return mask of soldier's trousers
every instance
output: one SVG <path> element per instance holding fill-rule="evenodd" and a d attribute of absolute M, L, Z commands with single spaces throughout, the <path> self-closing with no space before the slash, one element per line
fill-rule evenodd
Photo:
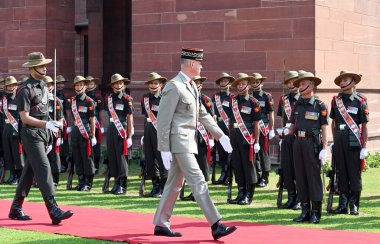
<path fill-rule="evenodd" d="M 268 151 L 266 151 L 264 150 L 265 140 L 266 140 L 264 135 L 260 132 L 259 143 L 260 147 L 260 151 L 258 153 L 259 158 L 259 162 L 258 162 L 256 157 L 256 171 L 259 172 L 269 172 L 271 168 L 271 162 L 269 152 L 269 144 L 268 147 Z"/>
<path fill-rule="evenodd" d="M 258 182 L 256 170 L 253 163 L 249 161 L 250 146 L 243 136 L 238 128 L 234 128 L 231 134 L 231 144 L 233 149 L 232 154 L 232 165 L 235 176 L 235 182 L 240 185 L 255 184 Z"/>
<path fill-rule="evenodd" d="M 123 177 L 127 177 L 128 175 L 128 157 L 127 155 L 123 155 L 123 151 L 124 145 L 123 140 L 119 134 L 114 124 L 115 123 L 110 123 L 108 127 L 107 138 L 107 145 L 108 159 L 109 161 L 108 166 L 110 170 L 110 173 L 111 177 L 116 177 L 114 178 Z"/>
<path fill-rule="evenodd" d="M 60 156 L 64 158 L 68 158 L 66 157 L 70 156 L 70 152 L 69 148 L 70 150 L 69 143 L 69 136 L 66 137 L 68 138 L 63 138 L 63 143 L 64 144 L 60 145 Z"/>
<path fill-rule="evenodd" d="M 351 149 L 349 145 L 349 130 L 344 130 L 342 131 L 336 131 L 334 138 L 334 149 L 335 161 L 339 171 L 338 178 L 338 187 L 341 193 L 349 193 L 349 191 L 362 191 L 361 169 L 360 148 Z"/>
<path fill-rule="evenodd" d="M 22 170 L 24 166 L 24 159 L 23 154 L 20 154 L 19 149 L 19 138 L 18 133 L 14 130 L 12 125 L 7 123 L 4 127 L 2 137 L 2 144 L 4 161 L 6 166 L 7 171 L 8 170 Z"/>
<path fill-rule="evenodd" d="M 31 187 L 33 182 L 33 178 L 35 178 L 41 193 L 44 198 L 55 195 L 54 185 L 51 170 L 48 158 L 46 154 L 46 149 L 48 141 L 50 136 L 49 132 L 45 129 L 38 128 L 34 128 L 23 126 L 21 130 L 21 138 L 25 154 L 26 162 L 18 185 L 16 191 L 16 195 L 24 196 L 28 196 Z"/>
<path fill-rule="evenodd" d="M 49 152 L 48 157 L 51 169 L 53 174 L 56 174 L 60 172 L 61 166 L 60 153 L 58 152 L 56 152 L 56 146 L 55 146 L 57 142 L 57 138 L 55 136 L 53 139 L 53 146 L 51 151 Z"/>
<path fill-rule="evenodd" d="M 321 164 L 319 160 L 318 156 L 314 151 L 314 145 L 313 138 L 296 138 L 294 142 L 293 153 L 296 177 L 298 197 L 301 201 L 322 201 L 323 195 L 322 179 L 320 174 L 321 170 Z"/>
<path fill-rule="evenodd" d="M 153 179 L 157 177 L 163 178 L 167 178 L 168 176 L 168 172 L 164 167 L 162 159 L 161 154 L 157 149 L 157 132 L 154 126 L 149 122 L 148 121 L 145 125 L 144 130 L 144 148 L 145 160 L 147 168 L 147 175 L 151 177 Z"/>
<path fill-rule="evenodd" d="M 199 166 L 204 176 L 206 182 L 208 182 L 210 178 L 209 175 L 209 169 L 207 159 L 207 147 L 205 143 L 200 143 L 198 138 L 198 154 L 195 155 Z"/>
<path fill-rule="evenodd" d="M 76 169 L 77 176 L 78 175 L 87 175 L 85 176 L 94 175 L 95 173 L 95 168 L 93 160 L 92 151 L 92 146 L 91 149 L 91 155 L 88 155 L 88 143 L 91 143 L 81 135 L 79 128 L 76 125 L 73 129 L 71 137 L 71 142 L 73 159 Z"/>
<path fill-rule="evenodd" d="M 296 189 L 296 184 L 295 169 L 293 157 L 293 144 L 295 140 L 295 135 L 286 135 L 282 141 L 281 146 L 281 166 L 284 182 L 284 188 L 288 190 L 289 191 L 295 191 Z"/>
<path fill-rule="evenodd" d="M 97 143 L 93 148 L 94 159 L 99 160 L 100 160 L 101 154 L 101 142 L 99 141 L 97 141 Z M 95 130 L 95 136 L 97 140 L 98 138 L 98 134 L 102 132 L 98 129 Z"/>
<path fill-rule="evenodd" d="M 227 168 L 227 166 L 229 163 L 228 161 L 229 157 L 229 153 L 226 152 L 223 148 L 219 141 L 216 141 L 215 144 L 216 148 L 218 152 L 219 158 L 219 164 L 222 168 L 223 169 Z M 220 124 L 221 123 L 225 123 L 223 122 L 218 122 L 218 126 L 221 128 L 222 128 L 226 127 Z M 228 131 L 223 129 L 224 134 L 228 135 Z"/>

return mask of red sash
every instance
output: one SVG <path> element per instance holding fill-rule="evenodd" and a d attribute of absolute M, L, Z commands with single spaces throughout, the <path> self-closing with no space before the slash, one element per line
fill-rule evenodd
<path fill-rule="evenodd" d="M 110 113 L 113 120 L 113 122 L 120 136 L 122 137 L 123 141 L 123 155 L 128 155 L 127 136 L 127 132 L 122 125 L 115 111 L 113 106 L 112 97 L 110 96 L 108 96 L 108 108 Z"/>
<path fill-rule="evenodd" d="M 253 145 L 255 140 L 254 138 L 249 132 L 246 126 L 245 125 L 240 113 L 238 106 L 237 100 L 234 98 L 231 99 L 232 103 L 232 109 L 235 120 L 237 121 L 238 127 L 241 133 L 250 146 L 250 150 L 249 159 L 252 163 L 253 161 Z"/>
<path fill-rule="evenodd" d="M 88 141 L 87 144 L 87 155 L 90 156 L 91 154 L 91 148 L 92 148 L 90 139 L 88 134 L 85 128 L 82 120 L 80 117 L 78 110 L 77 111 L 76 100 L 74 96 L 72 99 L 72 111 L 74 115 L 75 120 L 75 124 L 79 129 L 82 136 Z"/>
<path fill-rule="evenodd" d="M 100 122 L 98 120 L 96 116 L 95 117 L 95 124 L 96 128 L 98 131 L 98 133 L 97 144 L 101 144 L 102 140 L 102 135 Z"/>
<path fill-rule="evenodd" d="M 361 131 L 359 127 L 352 118 L 347 111 L 345 107 L 341 98 L 342 97 L 335 97 L 335 101 L 337 105 L 338 109 L 339 112 L 342 117 L 359 142 L 362 148 L 362 146 Z M 364 170 L 365 166 L 365 159 L 362 159 L 361 164 L 361 170 Z"/>
<path fill-rule="evenodd" d="M 17 133 L 18 131 L 18 121 L 12 116 L 8 110 L 7 100 L 5 96 L 3 98 L 3 109 L 5 114 L 7 118 L 10 122 L 12 126 L 15 130 Z M 23 144 L 19 143 L 19 154 L 22 154 L 22 145 Z"/>
<path fill-rule="evenodd" d="M 144 103 L 145 109 L 152 123 L 156 130 L 157 130 L 157 119 L 153 112 L 151 111 L 149 103 L 149 97 L 144 97 Z"/>
<path fill-rule="evenodd" d="M 268 152 L 269 147 L 268 146 L 268 136 L 269 130 L 268 126 L 265 126 L 265 122 L 264 124 L 263 120 L 260 120 L 259 123 L 259 127 L 261 132 L 264 136 L 265 137 L 264 141 L 265 139 L 264 146 L 264 151 L 267 152 Z"/>
<path fill-rule="evenodd" d="M 289 121 L 291 116 L 292 110 L 289 99 L 284 98 L 284 110 L 288 120 Z"/>
<path fill-rule="evenodd" d="M 198 122 L 197 127 L 198 130 L 206 144 L 207 148 L 207 161 L 210 166 L 211 164 L 211 159 L 210 161 L 211 155 L 211 150 L 209 140 L 209 136 L 206 129 L 205 128 L 202 123 Z"/>
<path fill-rule="evenodd" d="M 227 128 L 229 128 L 229 119 L 223 108 L 221 103 L 220 96 L 216 94 L 215 95 L 215 100 L 218 111 L 221 117 Z"/>
<path fill-rule="evenodd" d="M 60 151 L 60 145 L 58 145 L 58 138 L 61 138 L 61 132 L 60 129 L 57 133 L 53 133 L 56 139 L 55 149 L 55 153 L 59 153 Z"/>

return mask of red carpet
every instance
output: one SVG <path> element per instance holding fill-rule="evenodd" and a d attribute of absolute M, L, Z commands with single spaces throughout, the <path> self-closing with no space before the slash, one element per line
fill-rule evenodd
<path fill-rule="evenodd" d="M 81 237 L 117 241 L 125 241 L 131 243 L 216 243 L 263 243 L 267 244 L 280 243 L 290 243 L 295 244 L 302 243 L 313 244 L 342 243 L 346 244 L 357 243 L 363 243 L 367 244 L 380 243 L 380 233 L 368 233 L 296 227 L 238 222 L 230 222 L 227 224 L 233 224 L 238 226 L 238 230 L 231 235 L 223 238 L 218 241 L 213 241 L 208 224 L 204 219 L 199 219 L 174 216 L 171 220 L 173 230 L 182 232 L 183 237 L 177 238 L 157 237 L 153 235 L 153 223 L 152 225 L 153 214 L 143 214 L 120 210 L 110 210 L 94 208 L 87 208 L 75 206 L 61 206 L 63 210 L 72 209 L 75 213 L 71 219 L 64 221 L 61 225 L 53 226 L 45 208 L 44 204 L 28 202 L 24 203 L 24 211 L 28 214 L 32 216 L 33 220 L 25 222 L 11 220 L 7 218 L 8 212 L 11 202 L 6 200 L 0 200 L 0 227 L 71 235 Z"/>

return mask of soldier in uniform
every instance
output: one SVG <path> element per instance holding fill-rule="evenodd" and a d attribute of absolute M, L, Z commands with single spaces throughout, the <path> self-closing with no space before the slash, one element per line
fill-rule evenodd
<path fill-rule="evenodd" d="M 197 138 L 198 154 L 195 155 L 199 166 L 202 172 L 206 182 L 208 182 L 210 178 L 209 175 L 209 164 L 211 161 L 210 156 L 211 158 L 211 150 L 214 145 L 214 141 L 212 137 L 205 128 L 204 125 L 198 122 L 197 131 L 198 129 Z M 203 86 L 203 82 L 207 81 L 207 77 L 195 76 L 191 79 L 194 81 L 198 91 L 202 105 L 204 106 L 207 112 L 212 116 L 214 116 L 213 105 L 211 98 L 201 92 Z M 185 201 L 196 201 L 192 193 L 190 195 L 181 199 Z"/>
<path fill-rule="evenodd" d="M 341 93 L 332 99 L 330 117 L 332 120 L 331 127 L 334 140 L 333 151 L 335 158 L 335 162 L 339 171 L 338 177 L 339 199 L 339 206 L 332 212 L 335 214 L 347 214 L 348 210 L 347 206 L 349 205 L 350 215 L 359 215 L 359 204 L 362 187 L 361 172 L 365 166 L 365 158 L 367 155 L 366 145 L 368 136 L 367 124 L 369 120 L 369 112 L 366 97 L 355 91 L 355 87 L 361 80 L 361 75 L 347 71 L 341 71 L 339 76 L 335 78 L 335 84 L 341 88 Z"/>
<path fill-rule="evenodd" d="M 96 170 L 96 175 L 98 171 L 101 155 L 101 150 L 102 134 L 104 133 L 104 129 L 103 125 L 105 124 L 106 117 L 104 107 L 104 100 L 101 94 L 97 89 L 98 84 L 100 80 L 98 78 L 94 78 L 91 76 L 87 76 L 86 79 L 89 80 L 86 91 L 86 95 L 93 99 L 95 101 L 96 105 L 95 113 L 96 123 L 96 128 L 95 135 L 97 139 L 97 144 L 93 147 L 94 161 L 95 166 Z"/>
<path fill-rule="evenodd" d="M 110 122 L 108 127 L 107 138 L 108 165 L 110 172 L 110 176 L 115 178 L 114 186 L 110 192 L 117 195 L 126 194 L 128 171 L 128 148 L 132 146 L 133 118 L 133 101 L 132 97 L 124 92 L 124 83 L 128 84 L 130 81 L 119 74 L 112 75 L 110 84 L 113 91 L 106 99 L 106 110 L 108 113 L 110 118 Z"/>
<path fill-rule="evenodd" d="M 216 120 L 218 125 L 222 130 L 224 134 L 229 135 L 229 124 L 230 106 L 230 102 L 233 95 L 229 90 L 230 86 L 230 83 L 234 81 L 235 79 L 227 73 L 223 72 L 220 76 L 215 82 L 220 88 L 220 92 L 213 95 L 212 100 L 214 107 L 215 116 L 214 117 Z M 221 174 L 218 180 L 213 184 L 225 184 L 228 179 L 229 165 L 230 155 L 223 148 L 219 142 L 216 142 L 216 149 L 219 156 L 219 163 L 222 168 Z"/>
<path fill-rule="evenodd" d="M 327 139 L 326 130 L 328 124 L 327 111 L 327 106 L 314 95 L 314 90 L 322 81 L 309 72 L 300 72 L 298 78 L 293 82 L 294 86 L 299 88 L 301 98 L 295 103 L 290 120 L 291 126 L 285 129 L 284 134 L 295 134 L 296 138 L 293 147 L 293 154 L 296 177 L 298 197 L 301 201 L 302 209 L 301 215 L 294 219 L 295 222 L 303 222 L 308 221 L 316 224 L 320 222 L 323 196 L 323 189 L 321 175 L 321 168 L 326 160 Z M 310 212 L 310 200 L 312 206 Z"/>
<path fill-rule="evenodd" d="M 232 155 L 232 166 L 235 176 L 235 180 L 238 186 L 238 192 L 237 197 L 229 202 L 230 204 L 250 205 L 253 199 L 256 183 L 258 182 L 256 168 L 254 165 L 254 155 L 260 151 L 259 138 L 259 129 L 258 124 L 261 117 L 260 110 L 260 102 L 248 93 L 251 85 L 256 79 L 244 73 L 239 73 L 235 81 L 230 85 L 236 88 L 238 95 L 231 99 L 231 109 L 230 113 L 231 129 L 231 143 L 233 148 Z"/>
<path fill-rule="evenodd" d="M 161 197 L 162 192 L 168 176 L 168 173 L 163 164 L 160 152 L 157 149 L 157 117 L 159 109 L 159 105 L 161 97 L 161 89 L 163 85 L 167 79 L 156 73 L 154 72 L 149 74 L 148 79 L 145 83 L 149 89 L 149 93 L 143 95 L 141 102 L 141 109 L 142 113 L 145 117 L 144 124 L 144 135 L 142 139 L 143 145 L 144 147 L 145 159 L 147 170 L 147 175 L 151 178 L 153 187 L 151 192 L 145 196 L 150 197 Z"/>
<path fill-rule="evenodd" d="M 271 94 L 262 90 L 263 85 L 263 81 L 267 78 L 258 73 L 253 73 L 252 75 L 256 80 L 252 83 L 253 97 L 259 101 L 261 110 L 261 120 L 259 121 L 260 135 L 259 141 L 261 149 L 258 154 L 259 158 L 256 158 L 256 170 L 258 174 L 258 180 L 257 187 L 266 187 L 269 182 L 269 174 L 271 167 L 271 162 L 269 152 L 269 140 L 275 136 L 274 129 L 274 102 Z"/>
<path fill-rule="evenodd" d="M 284 180 L 284 188 L 287 189 L 288 195 L 288 199 L 286 203 L 279 207 L 281 209 L 300 209 L 300 205 L 297 199 L 296 183 L 294 163 L 293 154 L 293 144 L 295 139 L 295 135 L 288 134 L 286 135 L 280 134 L 281 160 L 281 173 Z M 283 83 L 289 91 L 289 93 L 281 97 L 279 103 L 277 112 L 277 116 L 280 116 L 282 121 L 282 125 L 284 128 L 290 126 L 290 120 L 291 114 L 295 104 L 300 97 L 299 93 L 298 88 L 293 85 L 294 81 L 298 78 L 298 71 L 287 71 L 285 79 Z"/>
<path fill-rule="evenodd" d="M 17 185 L 21 175 L 24 165 L 24 161 L 21 144 L 19 142 L 19 114 L 17 108 L 16 92 L 17 86 L 17 80 L 12 76 L 8 76 L 5 80 L 5 95 L 1 98 L 2 106 L 0 106 L 0 112 L 4 119 L 5 123 L 2 135 L 2 142 L 5 166 L 6 169 L 9 169 L 10 173 L 10 178 L 4 183 L 12 185 Z"/>
<path fill-rule="evenodd" d="M 51 59 L 46 59 L 42 53 L 38 52 L 33 52 L 28 55 L 28 62 L 24 63 L 23 66 L 29 68 L 30 76 L 17 91 L 17 106 L 22 124 L 20 133 L 21 139 L 27 159 L 13 200 L 9 214 L 9 218 L 19 220 L 31 220 L 30 216 L 24 214 L 22 207 L 25 198 L 29 193 L 34 176 L 36 180 L 53 224 L 58 224 L 63 220 L 70 218 L 73 214 L 71 210 L 64 212 L 59 208 L 54 198 L 55 190 L 49 162 L 46 153 L 47 148 L 51 137 L 50 133 L 53 132 L 57 133 L 62 125 L 55 121 L 49 120 L 48 103 L 48 90 L 45 84 L 42 80 L 46 73 L 46 65 L 52 61 Z"/>
<path fill-rule="evenodd" d="M 74 189 L 78 191 L 90 191 L 93 183 L 93 178 L 95 174 L 95 168 L 93 158 L 93 146 L 95 146 L 97 142 L 95 135 L 95 111 L 96 103 L 85 93 L 88 80 L 81 76 L 76 76 L 72 85 L 75 91 L 76 95 L 70 99 L 72 115 L 74 126 L 71 137 L 71 142 L 73 159 L 78 177 L 78 184 Z"/>
<path fill-rule="evenodd" d="M 56 187 L 58 186 L 59 182 L 59 175 L 61 167 L 60 154 L 60 146 L 62 143 L 62 129 L 57 133 L 53 133 L 53 141 L 52 148 L 49 153 L 48 156 L 49 161 L 52 172 L 53 180 Z M 43 80 L 47 86 L 49 91 L 49 116 L 54 119 L 63 124 L 63 106 L 59 98 L 56 96 L 56 102 L 54 102 L 54 80 L 49 76 L 44 76 Z M 54 118 L 54 112 L 57 115 Z"/>

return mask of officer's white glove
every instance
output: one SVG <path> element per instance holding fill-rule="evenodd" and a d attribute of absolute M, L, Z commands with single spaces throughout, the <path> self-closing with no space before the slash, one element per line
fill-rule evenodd
<path fill-rule="evenodd" d="M 172 160 L 172 153 L 170 152 L 161 152 L 161 155 L 165 169 L 168 170 L 170 169 L 170 165 Z"/>
<path fill-rule="evenodd" d="M 227 153 L 231 153 L 233 149 L 232 150 L 232 146 L 231 146 L 229 137 L 223 134 L 220 138 L 219 141 L 223 148 Z"/>
<path fill-rule="evenodd" d="M 270 138 L 268 139 L 271 139 L 275 137 L 275 133 L 274 130 L 270 130 L 269 133 L 268 137 Z"/>
<path fill-rule="evenodd" d="M 100 127 L 100 130 L 103 135 L 105 131 L 103 127 Z"/>
<path fill-rule="evenodd" d="M 69 135 L 72 131 L 72 127 L 68 126 L 66 130 Z"/>
<path fill-rule="evenodd" d="M 255 143 L 254 146 L 254 152 L 255 154 L 259 152 L 260 151 L 260 147 L 259 143 Z"/>
<path fill-rule="evenodd" d="M 213 148 L 215 144 L 214 141 L 214 139 L 209 139 L 209 144 L 210 148 Z"/>
<path fill-rule="evenodd" d="M 132 146 L 132 139 L 130 138 L 127 139 L 128 148 Z"/>
<path fill-rule="evenodd" d="M 145 145 L 144 144 L 144 136 L 142 136 L 140 142 L 141 146 Z"/>
<path fill-rule="evenodd" d="M 288 128 L 284 128 L 283 133 L 284 137 L 285 136 L 289 134 L 289 129 Z"/>
<path fill-rule="evenodd" d="M 50 153 L 52 149 L 52 145 L 48 145 L 45 149 L 46 154 L 49 154 Z"/>
<path fill-rule="evenodd" d="M 94 146 L 97 144 L 97 140 L 96 137 L 92 137 L 94 138 L 91 138 L 91 145 Z"/>
<path fill-rule="evenodd" d="M 61 138 L 57 138 L 56 145 L 59 146 L 63 144 L 63 139 Z"/>
<path fill-rule="evenodd" d="M 48 121 L 45 126 L 45 128 L 50 130 L 54 132 L 55 133 L 57 133 L 62 126 L 62 123 L 60 123 L 56 121 Z"/>
<path fill-rule="evenodd" d="M 324 165 L 326 161 L 327 155 L 327 151 L 326 149 L 322 149 L 319 154 L 319 160 L 321 161 L 322 165 Z"/>
<path fill-rule="evenodd" d="M 334 143 L 331 143 L 329 147 L 330 151 L 330 153 L 333 153 L 333 149 Z"/>
<path fill-rule="evenodd" d="M 362 148 L 360 152 L 360 159 L 365 159 L 365 158 L 368 154 L 367 150 L 365 149 L 367 148 Z"/>

